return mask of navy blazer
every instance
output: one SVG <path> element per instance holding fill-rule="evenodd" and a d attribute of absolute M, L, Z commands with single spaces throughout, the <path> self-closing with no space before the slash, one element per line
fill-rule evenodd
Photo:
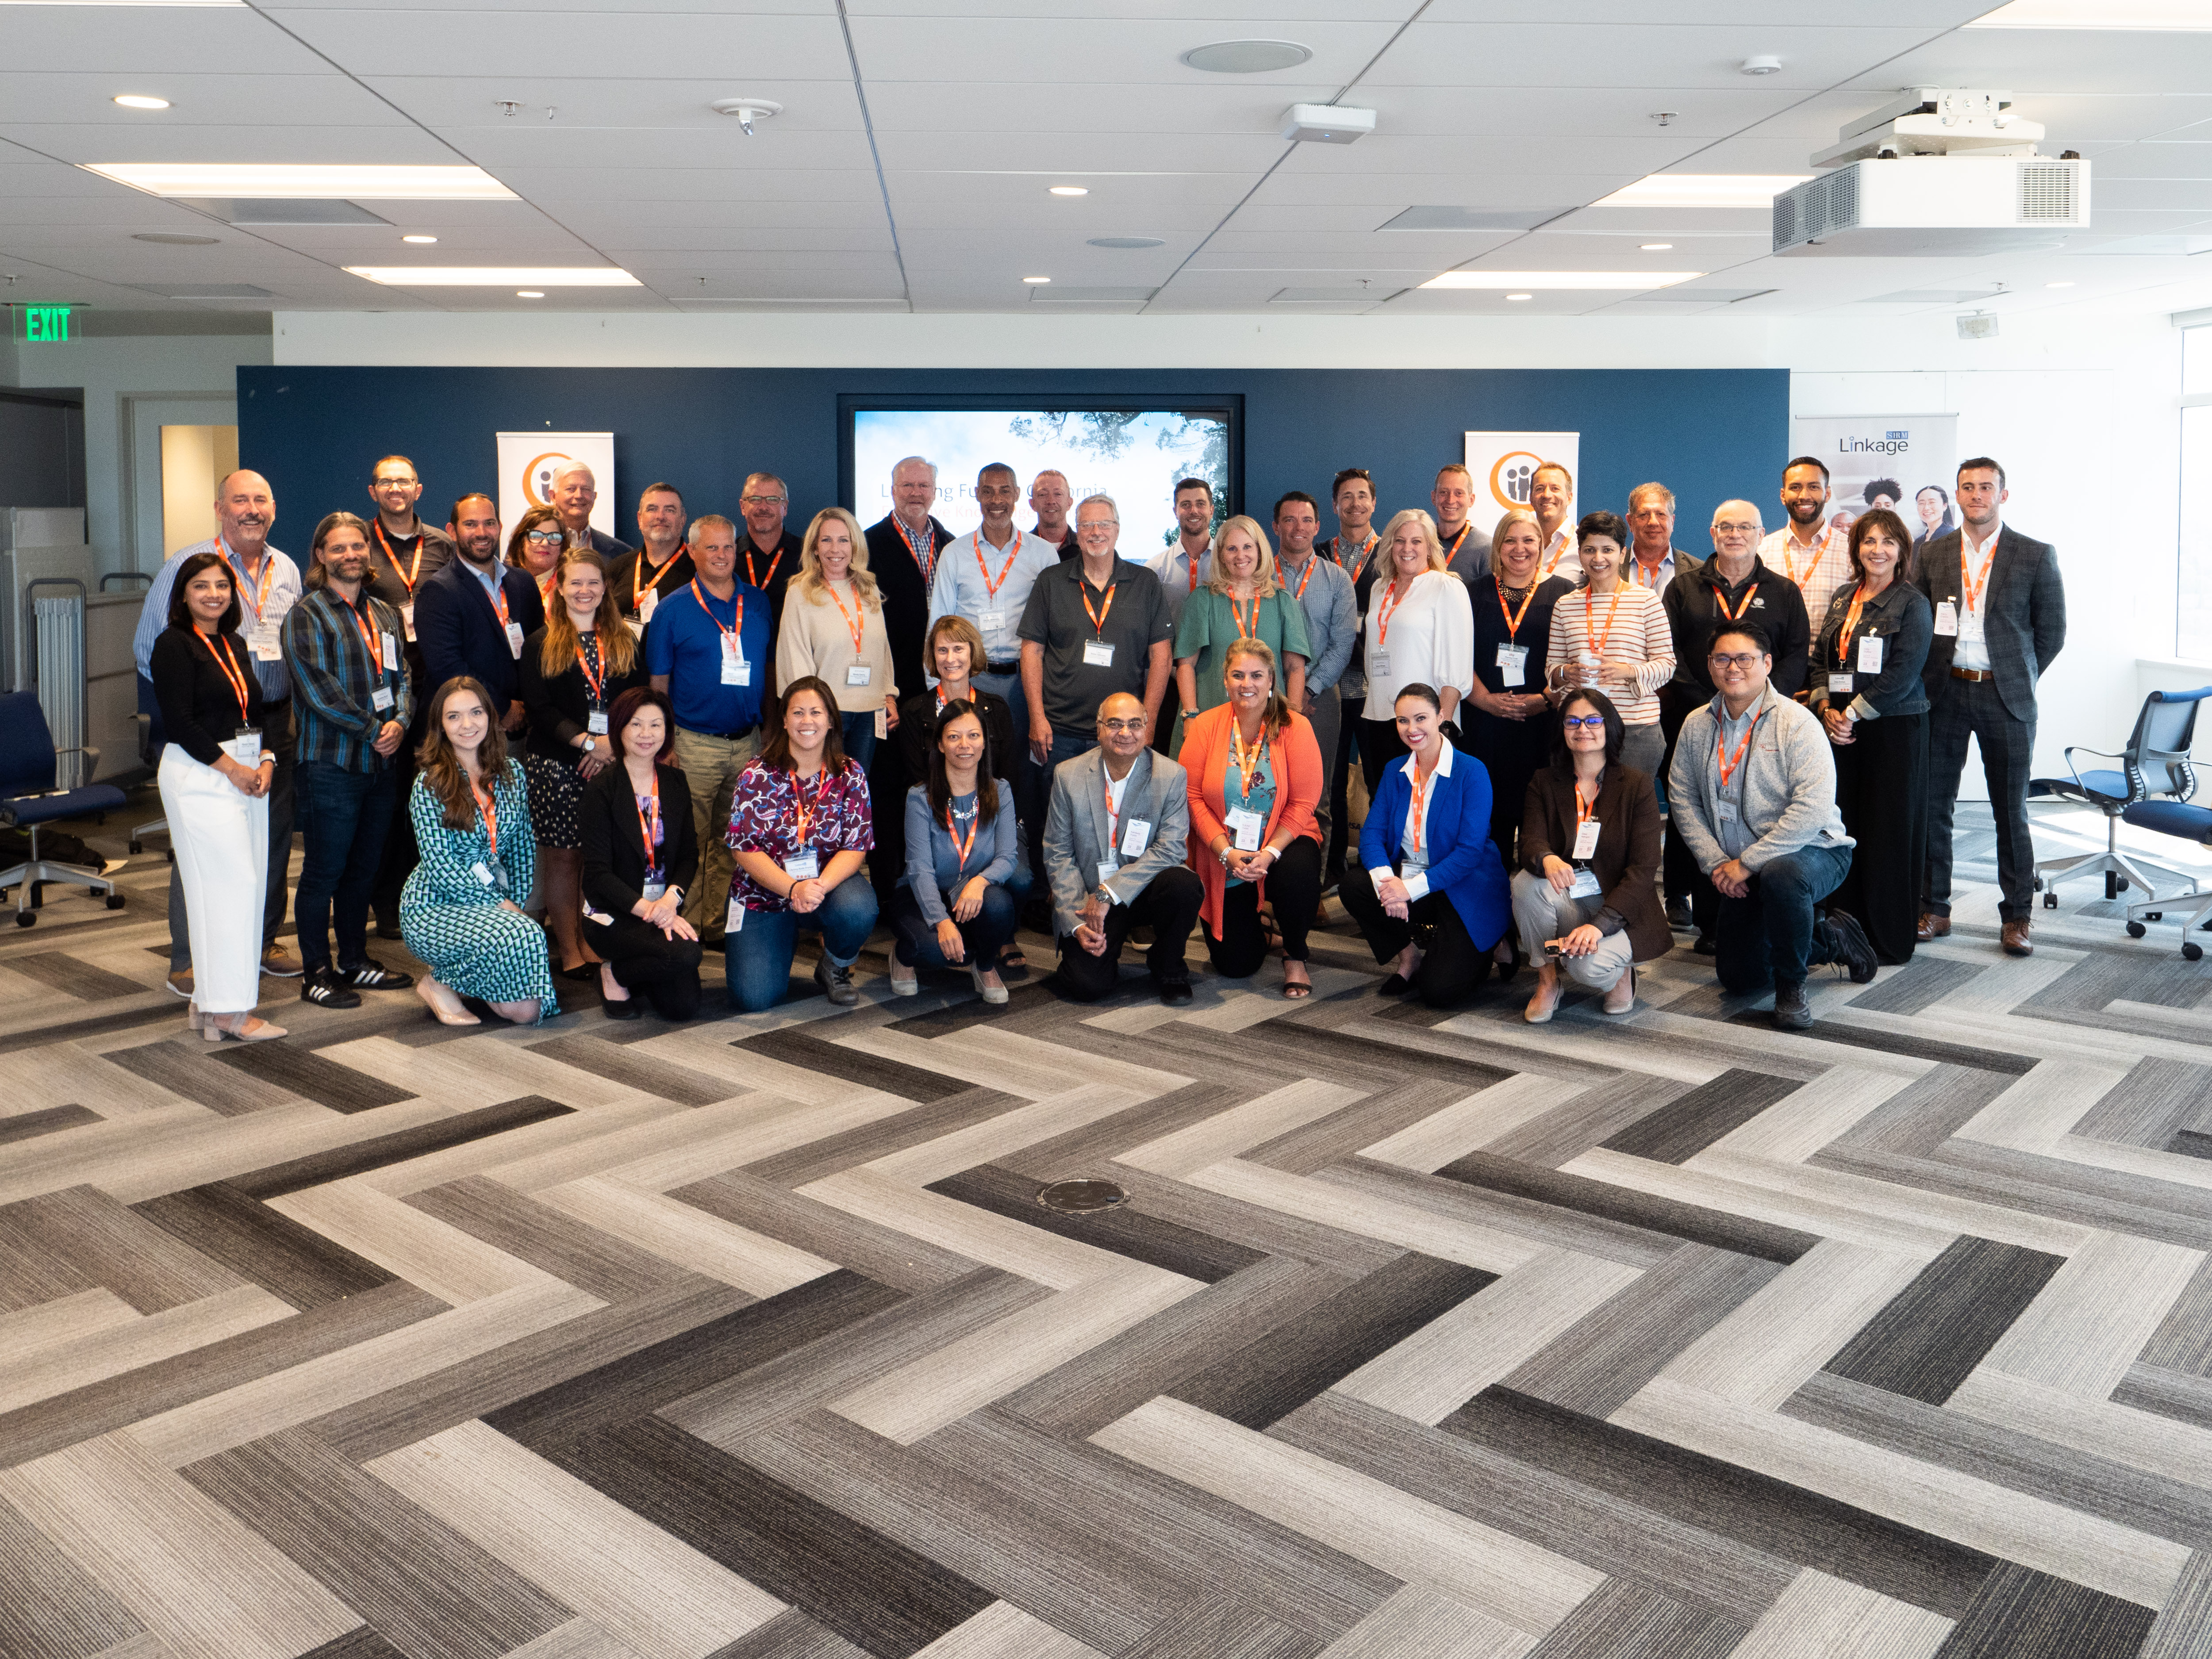
<path fill-rule="evenodd" d="M 2039 678 L 2063 647 L 2066 629 L 2064 591 L 2054 548 L 2002 525 L 1982 603 L 1986 608 L 1983 630 L 1996 689 L 2008 713 L 2021 721 L 2036 720 Z M 1923 552 L 1917 585 L 1935 609 L 1948 599 L 1963 613 L 1962 531 L 1955 529 L 1929 542 Z M 1923 683 L 1932 704 L 1940 707 L 1950 687 L 1955 635 L 1934 635 L 1923 671 Z"/>
<path fill-rule="evenodd" d="M 1504 934 L 1510 915 L 1510 887 L 1500 854 L 1492 837 L 1492 787 L 1486 768 L 1472 755 L 1447 746 L 1448 774 L 1441 767 L 1431 781 L 1426 835 L 1434 849 L 1427 872 L 1429 890 L 1445 891 L 1477 946 L 1488 951 Z M 1369 810 L 1360 836 L 1360 861 L 1365 869 L 1400 868 L 1404 833 L 1412 799 L 1408 771 L 1416 763 L 1410 754 L 1389 763 Z"/>
<path fill-rule="evenodd" d="M 520 696 L 520 665 L 509 645 L 491 599 L 465 560 L 458 557 L 421 583 L 416 592 L 415 622 L 425 672 L 421 703 L 425 708 L 448 679 L 466 674 L 481 681 L 495 702 L 495 719 Z M 521 570 L 501 564 L 501 580 L 512 620 L 520 625 L 526 638 L 544 625 L 543 604 L 535 580 Z"/>

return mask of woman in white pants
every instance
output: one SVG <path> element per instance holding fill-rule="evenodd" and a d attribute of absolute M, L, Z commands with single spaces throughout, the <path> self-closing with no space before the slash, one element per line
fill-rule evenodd
<path fill-rule="evenodd" d="M 256 1018 L 262 952 L 262 916 L 268 856 L 268 799 L 275 758 L 260 745 L 262 698 L 249 650 L 237 631 L 241 615 L 228 562 L 210 551 L 185 560 L 174 581 L 167 627 L 155 641 L 149 664 L 167 738 L 159 771 L 159 787 L 185 896 L 195 974 L 190 1024 L 213 1042 L 227 1036 L 252 1042 L 284 1036 L 285 1030 Z"/>

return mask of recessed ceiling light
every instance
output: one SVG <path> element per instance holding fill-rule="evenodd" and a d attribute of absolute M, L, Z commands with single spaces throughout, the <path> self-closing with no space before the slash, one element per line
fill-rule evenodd
<path fill-rule="evenodd" d="M 1058 197 L 1076 198 L 1085 196 L 1089 193 L 1087 187 L 1074 185 L 1056 185 L 1049 187 L 1049 193 Z"/>
<path fill-rule="evenodd" d="M 1639 245 L 1639 251 L 1651 252 L 1657 251 L 1670 251 L 1674 245 L 1663 242 L 1652 243 Z"/>
<path fill-rule="evenodd" d="M 1206 72 L 1243 74 L 1273 71 L 1296 67 L 1311 59 L 1312 50 L 1297 43 L 1277 40 L 1243 40 L 1212 43 L 1190 49 L 1181 54 L 1181 60 L 1191 68 Z"/>
<path fill-rule="evenodd" d="M 220 239 L 212 236 L 169 233 L 132 233 L 131 239 L 154 244 L 170 246 L 207 246 L 216 245 Z"/>
<path fill-rule="evenodd" d="M 1649 272 L 1611 271 L 1513 271 L 1479 270 L 1448 271 L 1419 285 L 1427 289 L 1538 290 L 1642 290 L 1674 285 L 1705 274 L 1693 271 Z"/>
<path fill-rule="evenodd" d="M 2045 284 L 2047 289 L 2068 289 L 2075 285 L 2075 282 L 2069 280 L 2052 282 Z"/>
<path fill-rule="evenodd" d="M 1164 246 L 1164 239 L 1153 237 L 1118 237 L 1110 236 L 1088 239 L 1087 245 L 1101 248 L 1120 250 L 1136 250 L 1154 248 Z"/>
<path fill-rule="evenodd" d="M 440 240 L 434 236 L 424 234 L 407 234 L 400 238 L 404 243 L 416 245 L 434 245 Z"/>
<path fill-rule="evenodd" d="M 520 283 L 545 287 L 640 287 L 637 278 L 620 268 L 504 268 L 346 266 L 347 272 L 389 286 L 419 286 L 512 287 Z"/>
<path fill-rule="evenodd" d="M 161 197 L 246 198 L 486 200 L 516 200 L 512 191 L 479 168 L 467 166 L 368 166 L 301 164 L 84 163 L 85 170 Z"/>
<path fill-rule="evenodd" d="M 1962 26 L 1968 28 L 2017 28 L 2195 31 L 2212 29 L 2212 6 L 2201 0 L 2015 0 Z"/>
<path fill-rule="evenodd" d="M 111 101 L 120 106 L 131 109 L 151 111 L 165 110 L 171 107 L 170 100 L 149 95 L 133 94 L 118 94 Z"/>
<path fill-rule="evenodd" d="M 1768 208 L 1775 195 L 1806 180 L 1813 175 L 1756 175 L 1656 173 L 1645 177 L 1590 204 L 1595 207 L 1635 207 L 1641 206 Z"/>
<path fill-rule="evenodd" d="M 1532 294 L 1524 292 L 1507 294 L 1504 297 L 1510 301 L 1531 301 L 1534 297 Z"/>
<path fill-rule="evenodd" d="M 1048 284 L 1052 279 L 1046 276 L 1030 276 L 1021 279 L 1024 283 L 1035 285 Z"/>
<path fill-rule="evenodd" d="M 517 291 L 517 297 L 526 299 L 541 299 L 546 296 L 544 291 L 524 289 Z"/>

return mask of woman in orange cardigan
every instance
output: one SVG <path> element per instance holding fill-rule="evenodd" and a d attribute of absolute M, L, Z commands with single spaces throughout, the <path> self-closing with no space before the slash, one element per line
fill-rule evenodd
<path fill-rule="evenodd" d="M 1270 902 L 1284 952 L 1283 995 L 1291 1000 L 1310 996 L 1307 937 L 1320 904 L 1322 846 L 1315 814 L 1323 784 L 1323 766 L 1313 727 L 1276 692 L 1276 661 L 1271 648 L 1257 639 L 1243 639 L 1228 648 L 1223 665 L 1228 702 L 1187 720 L 1180 762 L 1186 774 L 1190 816 L 1188 863 L 1201 878 L 1206 941 L 1213 968 L 1227 978 L 1247 978 L 1259 968 L 1271 943 L 1259 907 Z"/>

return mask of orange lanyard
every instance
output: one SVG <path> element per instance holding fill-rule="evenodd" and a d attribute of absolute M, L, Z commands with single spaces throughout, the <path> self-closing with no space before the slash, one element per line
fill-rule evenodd
<path fill-rule="evenodd" d="M 550 611 L 553 603 L 553 598 L 558 575 L 557 568 L 538 580 L 542 605 Z M 502 591 L 501 608 L 502 624 L 506 623 L 506 607 Z"/>
<path fill-rule="evenodd" d="M 825 581 L 823 585 L 839 610 L 851 637 L 856 659 L 862 654 L 866 618 L 865 608 L 855 593 L 855 603 L 860 612 L 858 616 L 848 611 L 832 584 Z"/>
<path fill-rule="evenodd" d="M 261 574 L 252 599 L 253 620 L 258 627 L 263 615 L 275 576 L 274 556 L 264 547 Z M 226 546 L 224 550 L 236 562 L 240 571 L 244 574 L 243 562 Z"/>
<path fill-rule="evenodd" d="M 1794 532 L 1784 534 L 1782 550 L 1786 572 L 1790 580 L 1802 587 L 1806 578 L 1799 574 L 1796 562 L 1798 545 Z M 1809 576 L 1817 568 L 1826 550 L 1832 530 L 1824 528 L 1821 537 L 1812 547 L 1805 572 Z"/>
<path fill-rule="evenodd" d="M 1554 533 L 1559 544 L 1551 556 L 1550 562 L 1544 568 L 1543 574 L 1547 579 L 1554 574 L 1564 557 L 1565 553 L 1574 543 L 1565 536 L 1564 530 Z"/>
<path fill-rule="evenodd" d="M 755 574 L 755 546 L 749 541 L 745 556 L 748 585 L 764 590 L 766 582 L 773 579 L 784 551 L 781 545 L 771 558 L 765 577 Z"/>
<path fill-rule="evenodd" d="M 926 586 L 933 580 L 936 548 L 933 529 L 926 530 L 927 550 L 918 546 L 902 520 L 893 514 L 892 523 L 921 571 Z"/>
<path fill-rule="evenodd" d="M 980 802 L 970 819 L 969 827 L 964 842 L 960 836 L 949 799 L 945 810 L 945 820 L 948 834 L 955 848 L 957 857 L 956 869 L 964 872 L 965 865 L 979 835 L 981 824 Z"/>
<path fill-rule="evenodd" d="M 498 859 L 498 811 L 495 793 L 488 789 L 481 789 L 471 779 L 470 787 L 477 805 L 487 830 L 491 860 L 496 862 Z"/>
<path fill-rule="evenodd" d="M 1848 665 L 1850 639 L 1858 623 L 1865 599 L 1865 590 L 1862 585 L 1856 589 L 1847 611 L 1838 641 L 1837 657 L 1839 665 Z"/>
<path fill-rule="evenodd" d="M 427 542 L 427 536 L 418 523 L 416 544 L 410 569 L 403 572 L 382 529 L 380 518 L 370 526 L 395 574 L 398 574 L 408 593 L 411 599 L 419 574 L 421 562 Z"/>
<path fill-rule="evenodd" d="M 1462 526 L 1461 532 L 1454 538 L 1449 546 L 1444 552 L 1447 562 L 1455 558 L 1462 545 L 1472 529 L 1471 520 L 1467 524 Z"/>
<path fill-rule="evenodd" d="M 386 669 L 379 641 L 361 612 L 348 605 L 348 610 L 361 633 L 365 649 L 380 680 L 385 676 Z"/>
<path fill-rule="evenodd" d="M 791 788 L 793 799 L 793 814 L 797 828 L 797 848 L 802 850 L 811 846 L 811 830 L 826 794 L 830 776 L 825 766 L 818 774 L 813 801 L 810 804 L 802 796 L 796 772 L 791 774 Z"/>
<path fill-rule="evenodd" d="M 1348 568 L 1348 573 L 1356 580 L 1365 566 L 1373 550 L 1379 543 L 1379 536 L 1370 531 L 1368 538 L 1359 549 L 1353 562 Z M 1346 568 L 1342 554 L 1343 536 L 1340 535 L 1331 540 L 1331 560 L 1341 568 Z"/>
<path fill-rule="evenodd" d="M 1580 781 L 1577 780 L 1575 786 L 1575 797 L 1577 816 L 1577 830 L 1590 819 L 1594 808 L 1594 801 L 1586 802 L 1583 795 Z M 1599 788 L 1601 793 L 1603 779 L 1601 775 L 1599 781 Z"/>
<path fill-rule="evenodd" d="M 1590 589 L 1584 588 L 1585 642 L 1593 658 L 1602 662 L 1605 645 L 1609 640 L 1625 584 L 1616 582 L 1608 610 L 1607 620 L 1602 634 L 1593 634 L 1593 619 L 1594 605 Z"/>
<path fill-rule="evenodd" d="M 1961 538 L 1961 580 L 1967 609 L 1970 612 L 1978 611 L 1979 599 L 1985 591 L 1992 568 L 1998 538 L 1994 535 L 1990 538 L 1979 578 L 1975 578 L 1967 565 L 1966 550 L 1967 544 L 1966 538 L 1962 532 Z"/>
<path fill-rule="evenodd" d="M 1425 797 L 1432 779 L 1424 779 L 1417 757 L 1409 757 L 1408 761 L 1412 793 L 1408 822 L 1412 830 L 1412 850 L 1417 853 L 1420 850 L 1423 836 Z"/>
<path fill-rule="evenodd" d="M 510 623 L 508 605 L 504 586 L 504 570 L 495 574 L 495 579 L 487 591 L 487 602 L 493 606 L 503 630 Z"/>
<path fill-rule="evenodd" d="M 599 657 L 599 649 L 595 635 L 589 636 L 579 635 L 576 650 L 578 665 L 586 683 L 590 699 L 594 707 L 604 706 L 605 669 L 603 662 L 595 668 L 593 659 Z M 588 657 L 585 649 L 585 637 L 591 638 L 592 648 Z"/>
<path fill-rule="evenodd" d="M 726 653 L 734 656 L 742 653 L 738 641 L 742 627 L 744 604 L 742 593 L 733 595 L 735 609 L 734 626 L 724 629 L 710 608 L 696 577 L 689 584 L 702 610 L 722 635 Z"/>
<path fill-rule="evenodd" d="M 973 537 L 976 561 L 986 586 L 988 596 L 994 600 L 1006 579 L 1021 551 L 1022 537 L 1018 529 L 1013 531 L 1006 557 L 994 580 L 991 574 L 982 554 L 984 541 L 980 528 Z"/>
<path fill-rule="evenodd" d="M 1079 589 L 1086 614 L 1093 623 L 1095 637 L 1103 639 L 1103 623 L 1109 616 L 1118 583 L 1110 583 L 1104 595 L 1104 607 L 1103 611 L 1094 611 L 1091 602 L 1087 582 L 1079 574 Z"/>
<path fill-rule="evenodd" d="M 227 637 L 222 639 L 222 652 L 216 651 L 216 641 L 205 634 L 199 634 L 224 678 L 229 682 L 239 703 L 242 725 L 248 720 L 249 695 L 241 665 L 237 662 L 234 651 Z"/>
<path fill-rule="evenodd" d="M 650 817 L 645 805 L 637 805 L 641 842 L 647 861 L 646 878 L 650 881 L 660 871 L 661 864 L 658 851 L 662 835 L 662 824 L 657 764 L 653 773 L 649 799 Z M 634 805 L 641 799 L 633 790 Z"/>
<path fill-rule="evenodd" d="M 1377 644 L 1387 646 L 1387 634 L 1392 615 L 1401 601 L 1395 576 L 1386 590 L 1386 594 L 1377 608 Z"/>
<path fill-rule="evenodd" d="M 1496 585 L 1500 609 L 1509 632 L 1509 640 L 1517 642 L 1517 630 L 1532 604 L 1534 593 L 1543 579 L 1540 577 L 1531 580 L 1517 611 L 1508 611 L 1504 595 L 1506 591 L 1502 580 L 1497 580 Z"/>
<path fill-rule="evenodd" d="M 657 571 L 652 583 L 640 581 L 647 568 L 647 550 L 641 546 L 633 569 L 633 611 L 641 607 L 644 592 L 657 586 L 659 577 Z M 665 570 L 688 552 L 688 543 L 679 543 L 678 548 L 659 568 Z"/>
<path fill-rule="evenodd" d="M 1255 592 L 1250 601 L 1250 620 L 1248 626 L 1245 613 L 1232 592 L 1228 597 L 1239 640 L 1256 639 L 1260 611 L 1260 598 Z"/>
<path fill-rule="evenodd" d="M 1742 763 L 1759 720 L 1763 718 L 1763 709 L 1747 728 L 1732 757 L 1725 753 L 1723 740 L 1717 732 L 1716 757 L 1718 765 L 1722 790 L 1727 788 L 1735 772 Z"/>
<path fill-rule="evenodd" d="M 1656 564 L 1647 573 L 1641 561 L 1632 554 L 1629 562 L 1629 579 L 1641 586 L 1656 591 L 1660 584 L 1656 579 L 1657 568 Z M 1665 563 L 1664 556 L 1658 563 Z"/>
<path fill-rule="evenodd" d="M 1253 780 L 1259 769 L 1265 749 L 1266 735 L 1264 729 L 1255 738 L 1248 751 L 1240 733 L 1232 722 L 1231 735 L 1233 757 L 1239 774 L 1240 798 L 1249 799 L 1251 793 Z"/>
<path fill-rule="evenodd" d="M 1295 590 L 1295 597 L 1302 603 L 1307 585 L 1311 580 L 1317 561 L 1309 555 L 1305 568 L 1300 577 Z"/>
<path fill-rule="evenodd" d="M 1729 610 L 1722 588 L 1717 586 L 1713 590 L 1716 605 L 1723 617 L 1730 621 L 1740 621 L 1749 606 L 1758 590 L 1759 584 L 1754 581 L 1746 592 L 1735 611 Z"/>

